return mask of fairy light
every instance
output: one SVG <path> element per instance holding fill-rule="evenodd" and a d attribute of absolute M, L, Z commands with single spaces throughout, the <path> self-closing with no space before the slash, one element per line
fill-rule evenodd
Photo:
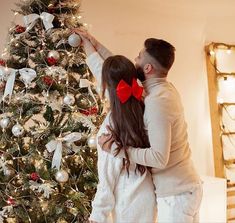
<path fill-rule="evenodd" d="M 231 49 L 229 49 L 225 52 L 227 52 L 227 54 L 231 54 Z"/>
<path fill-rule="evenodd" d="M 215 51 L 214 50 L 210 50 L 210 55 L 213 56 L 215 55 Z"/>
<path fill-rule="evenodd" d="M 218 96 L 217 99 L 217 103 L 219 104 L 223 104 L 224 103 L 224 99 L 220 96 Z"/>

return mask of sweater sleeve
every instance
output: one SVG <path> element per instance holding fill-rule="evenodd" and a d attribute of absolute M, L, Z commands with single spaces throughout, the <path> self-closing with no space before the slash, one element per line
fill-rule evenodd
<path fill-rule="evenodd" d="M 153 167 L 159 169 L 164 169 L 167 165 L 169 160 L 171 144 L 171 122 L 169 116 L 169 106 L 164 103 L 166 102 L 159 100 L 155 99 L 151 99 L 144 103 L 146 104 L 145 111 L 145 115 L 146 125 L 148 132 L 149 140 L 150 144 L 150 148 L 134 148 L 130 147 L 128 151 L 129 159 L 136 163 L 146 166 Z M 119 158 L 124 156 L 124 154 L 120 152 L 118 155 Z"/>
<path fill-rule="evenodd" d="M 89 219 L 100 223 L 109 223 L 112 210 L 113 210 L 115 203 L 114 190 L 120 174 L 122 166 L 122 159 L 113 157 L 112 155 L 100 150 L 98 152 L 98 171 L 99 181 L 95 197 L 92 203 L 92 212 Z"/>
<path fill-rule="evenodd" d="M 86 62 L 89 68 L 96 79 L 98 85 L 101 86 L 102 69 L 103 63 L 104 63 L 104 59 L 97 53 L 99 52 L 95 52 L 93 53 L 89 56 L 87 57 Z"/>

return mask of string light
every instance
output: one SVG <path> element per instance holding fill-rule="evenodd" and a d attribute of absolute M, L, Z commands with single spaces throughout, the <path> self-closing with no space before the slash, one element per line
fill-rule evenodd
<path fill-rule="evenodd" d="M 215 51 L 214 50 L 210 50 L 210 55 L 213 56 L 215 55 Z"/>
<path fill-rule="evenodd" d="M 229 49 L 225 52 L 227 52 L 227 54 L 231 54 L 231 49 Z"/>

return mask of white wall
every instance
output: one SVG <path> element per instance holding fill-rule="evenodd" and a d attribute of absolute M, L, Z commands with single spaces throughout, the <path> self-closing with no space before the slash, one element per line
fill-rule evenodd
<path fill-rule="evenodd" d="M 209 110 L 207 81 L 204 52 L 204 46 L 211 41 L 216 41 L 230 43 L 234 41 L 235 31 L 233 23 L 235 20 L 235 1 L 231 0 L 222 1 L 220 0 L 167 0 L 163 1 L 157 0 L 83 0 L 82 5 L 82 9 L 83 21 L 89 24 L 90 31 L 102 42 L 116 54 L 122 54 L 132 59 L 136 56 L 143 45 L 144 40 L 149 37 L 153 37 L 166 39 L 176 47 L 176 61 L 169 75 L 169 79 L 175 84 L 181 94 L 185 110 L 186 119 L 188 123 L 188 128 L 189 138 L 193 153 L 193 159 L 200 174 L 207 175 L 214 175 L 213 156 Z M 6 35 L 14 16 L 9 10 L 14 7 L 13 3 L 17 0 L 1 0 L 0 17 L 1 36 L 0 43 L 0 50 L 2 50 Z"/>

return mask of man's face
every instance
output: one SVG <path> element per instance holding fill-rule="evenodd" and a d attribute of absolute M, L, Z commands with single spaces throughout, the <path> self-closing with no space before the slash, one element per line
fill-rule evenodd
<path fill-rule="evenodd" d="M 137 77 L 141 82 L 142 80 L 142 82 L 146 80 L 145 75 L 143 68 L 145 64 L 144 59 L 144 55 L 145 49 L 142 49 L 139 54 L 135 59 L 135 66 L 137 70 Z"/>

